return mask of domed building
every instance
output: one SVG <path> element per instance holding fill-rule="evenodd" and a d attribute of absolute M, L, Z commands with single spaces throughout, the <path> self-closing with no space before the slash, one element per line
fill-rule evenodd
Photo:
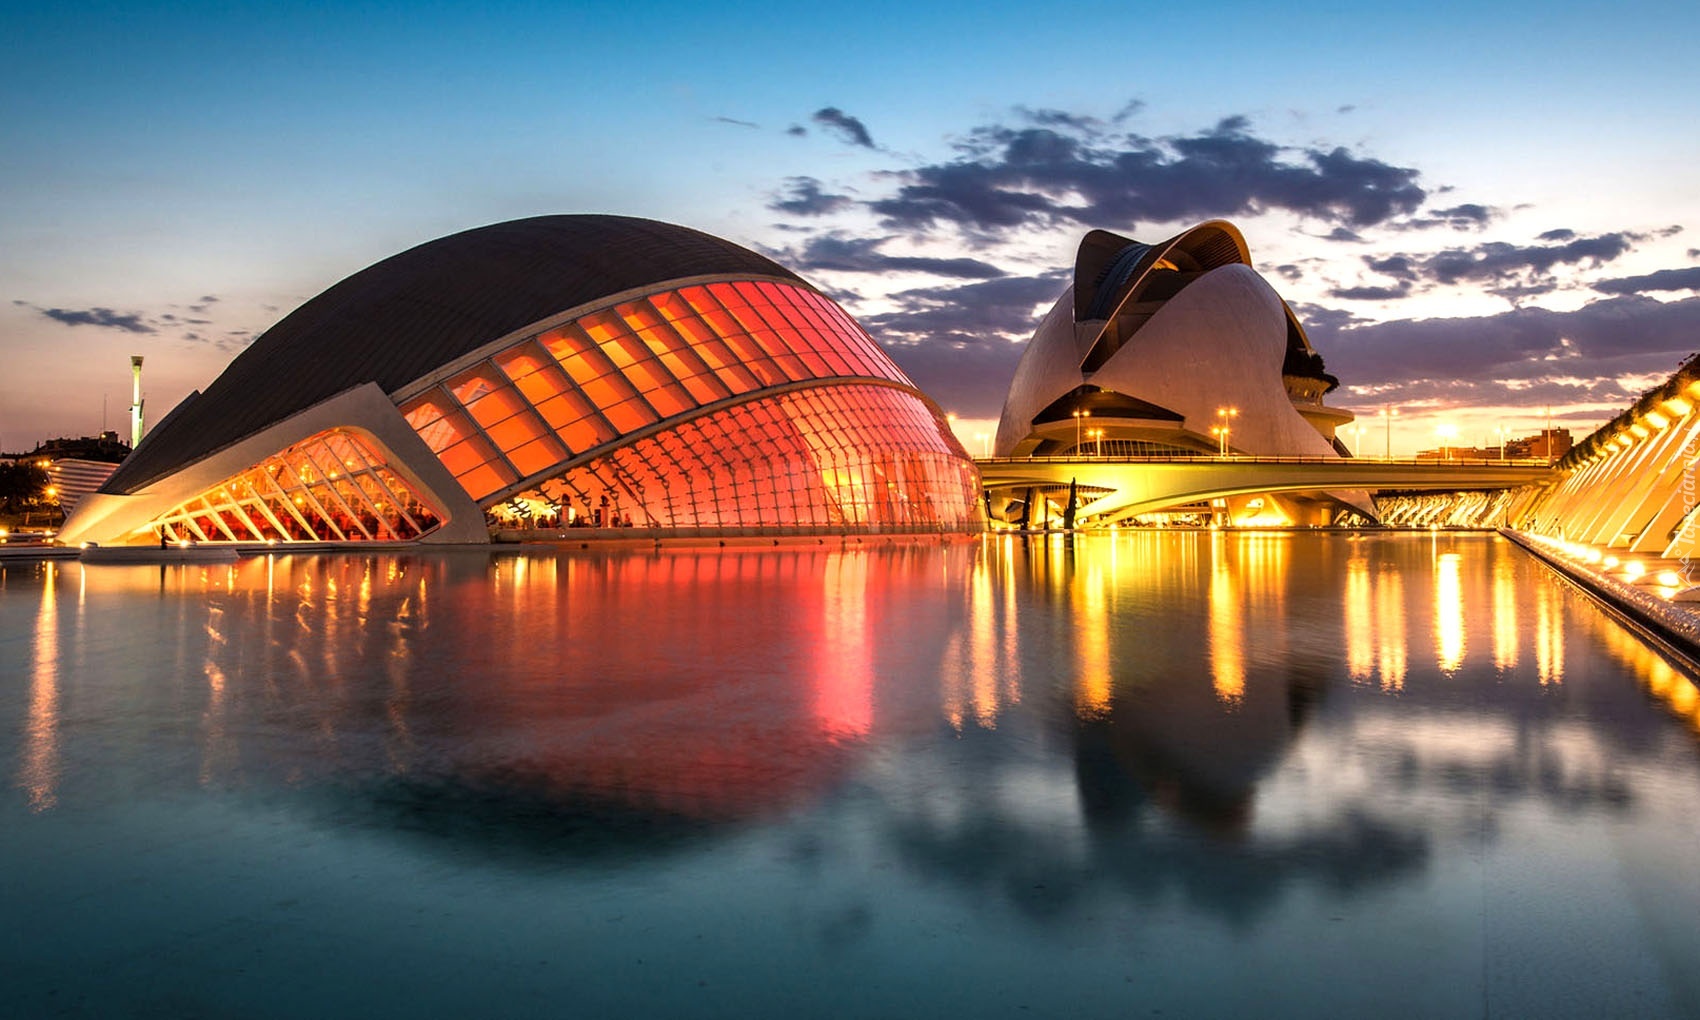
<path fill-rule="evenodd" d="M 994 452 L 1000 457 L 1187 457 L 1225 454 L 1332 458 L 1351 455 L 1335 432 L 1355 416 L 1323 402 L 1336 385 L 1290 307 L 1252 267 L 1245 239 L 1231 223 L 1208 221 L 1158 244 L 1146 244 L 1101 229 L 1089 232 L 1079 246 L 1072 283 L 1046 315 L 1023 353 L 1001 415 Z M 1267 523 L 1323 523 L 1344 507 L 1373 514 L 1366 492 L 1263 493 L 1236 497 L 1226 516 L 1231 520 Z M 1003 516 L 1030 512 L 1022 493 L 1009 492 L 993 503 Z M 1084 517 L 1090 517 L 1093 493 L 1085 493 Z"/>
<path fill-rule="evenodd" d="M 982 527 L 977 473 L 939 411 L 841 308 L 788 270 L 747 249 L 688 228 L 615 215 L 535 217 L 473 229 L 423 244 L 356 273 L 301 306 L 257 339 L 211 385 L 181 402 L 60 530 L 64 542 L 486 542 L 497 524 L 649 528 L 689 534 L 747 528 L 769 533 L 974 532 Z"/>

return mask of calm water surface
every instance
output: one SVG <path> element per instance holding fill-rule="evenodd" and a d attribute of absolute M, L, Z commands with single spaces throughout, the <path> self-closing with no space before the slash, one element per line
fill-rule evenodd
<path fill-rule="evenodd" d="M 848 551 L 794 548 L 634 554 L 275 557 L 214 566 L 0 565 L 0 1015 L 35 1016 L 1225 1016 L 1700 1017 L 1700 704 L 1692 681 L 1515 548 L 1492 536 L 1128 535 Z"/>

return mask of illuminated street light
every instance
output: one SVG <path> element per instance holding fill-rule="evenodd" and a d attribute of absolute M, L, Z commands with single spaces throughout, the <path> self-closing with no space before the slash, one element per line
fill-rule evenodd
<path fill-rule="evenodd" d="M 1211 432 L 1219 437 L 1219 455 L 1225 457 L 1228 452 L 1228 438 L 1231 432 L 1231 420 L 1237 416 L 1239 412 L 1237 407 L 1219 407 L 1217 411 L 1218 425 L 1212 428 Z"/>
<path fill-rule="evenodd" d="M 1379 413 L 1385 424 L 1385 443 L 1384 460 L 1391 460 L 1391 427 L 1392 419 L 1398 416 L 1399 412 L 1397 408 L 1383 407 Z"/>
<path fill-rule="evenodd" d="M 1093 456 L 1097 457 L 1101 455 L 1101 440 L 1105 429 L 1101 428 L 1087 430 L 1087 436 L 1094 439 L 1094 451 Z"/>
<path fill-rule="evenodd" d="M 1071 413 L 1076 423 L 1076 437 L 1075 454 L 1078 456 L 1080 452 L 1082 420 L 1090 417 L 1090 410 L 1076 409 Z"/>
<path fill-rule="evenodd" d="M 1449 423 L 1443 423 L 1436 426 L 1436 433 L 1440 437 L 1443 454 L 1443 459 L 1449 461 L 1453 459 L 1453 450 L 1452 441 L 1458 434 L 1457 427 Z"/>

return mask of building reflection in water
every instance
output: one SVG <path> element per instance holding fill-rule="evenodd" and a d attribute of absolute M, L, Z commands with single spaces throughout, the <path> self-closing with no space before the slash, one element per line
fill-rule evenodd
<path fill-rule="evenodd" d="M 1376 565 L 1365 555 L 1357 554 L 1347 560 L 1342 594 L 1345 654 L 1348 676 L 1354 682 L 1377 685 L 1384 691 L 1397 692 L 1403 688 L 1408 666 L 1408 646 L 1403 575 L 1397 565 L 1388 563 Z"/>
<path fill-rule="evenodd" d="M 1212 534 L 1210 585 L 1209 590 L 1209 632 L 1210 672 L 1216 697 L 1228 705 L 1238 705 L 1245 691 L 1245 607 L 1240 597 L 1237 574 L 1228 561 L 1225 550 L 1227 539 L 1218 531 Z"/>
<path fill-rule="evenodd" d="M 1466 629 L 1460 553 L 1455 552 L 1438 553 L 1435 560 L 1435 625 L 1437 665 L 1442 672 L 1450 674 L 1457 672 L 1463 664 L 1466 648 Z"/>
<path fill-rule="evenodd" d="M 1519 597 L 1516 561 L 1512 557 L 1502 555 L 1494 557 L 1492 573 L 1492 623 L 1494 668 L 1502 675 L 1514 670 L 1518 664 L 1522 634 L 1520 630 L 1518 609 Z"/>
<path fill-rule="evenodd" d="M 53 808 L 57 802 L 57 787 L 60 771 L 60 725 L 58 581 L 61 570 L 57 563 L 47 562 L 39 565 L 42 575 L 42 593 L 35 623 L 31 662 L 30 692 L 23 754 L 17 784 L 24 791 L 31 811 L 40 812 Z"/>
<path fill-rule="evenodd" d="M 1131 533 L 1022 542 L 1005 537 L 941 547 L 680 551 L 661 554 L 263 557 L 211 568 L 89 567 L 80 576 L 77 626 L 120 627 L 139 667 L 112 696 L 139 700 L 134 719 L 192 704 L 198 753 L 190 782 L 213 787 L 270 779 L 293 787 L 358 780 L 424 813 L 520 798 L 527 811 L 607 811 L 719 821 L 756 818 L 823 797 L 867 765 L 867 749 L 929 740 L 941 721 L 956 740 L 1009 740 L 1009 747 L 1067 747 L 1079 802 L 1056 803 L 1054 776 L 1035 782 L 1031 755 L 997 801 L 1000 826 L 1078 809 L 1087 827 L 1151 808 L 1215 836 L 1257 839 L 1259 791 L 1288 766 L 1324 709 L 1337 736 L 1397 703 L 1419 739 L 1437 747 L 1471 675 L 1497 677 L 1486 710 L 1506 723 L 1480 732 L 1517 733 L 1536 693 L 1563 680 L 1576 600 L 1508 545 L 1282 535 Z M 64 800 L 65 669 L 105 670 L 110 663 L 80 661 L 106 638 L 62 646 L 62 567 L 41 566 L 16 781 L 32 811 Z M 1694 684 L 1617 625 L 1587 612 L 1587 640 L 1621 662 L 1667 710 L 1700 729 Z M 994 782 L 1000 766 L 982 763 L 963 782 Z M 84 596 L 119 607 L 108 619 L 82 608 Z"/>
<path fill-rule="evenodd" d="M 1563 617 L 1563 605 L 1564 591 L 1556 585 L 1547 584 L 1535 593 L 1535 651 L 1538 680 L 1543 685 L 1555 685 L 1563 682 L 1565 666 L 1565 641 Z"/>

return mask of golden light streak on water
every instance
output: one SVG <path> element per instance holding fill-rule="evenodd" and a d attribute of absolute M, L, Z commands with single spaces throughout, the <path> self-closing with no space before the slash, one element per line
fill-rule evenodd
<path fill-rule="evenodd" d="M 1555 585 L 1540 586 L 1535 598 L 1535 651 L 1538 680 L 1543 686 L 1563 683 L 1564 661 L 1564 638 L 1562 616 L 1562 591 Z"/>
<path fill-rule="evenodd" d="M 38 612 L 32 650 L 30 703 L 18 784 L 27 796 L 30 811 L 39 813 L 51 810 L 57 803 L 57 787 L 61 772 L 59 740 L 59 653 L 56 580 L 60 569 L 54 562 L 43 563 L 44 576 L 41 607 Z"/>
<path fill-rule="evenodd" d="M 1083 719 L 1100 718 L 1109 713 L 1113 686 L 1110 667 L 1109 634 L 1105 575 L 1101 559 L 1094 557 L 1089 562 L 1086 570 L 1077 574 L 1072 593 L 1073 623 L 1076 640 L 1076 715 Z"/>
<path fill-rule="evenodd" d="M 1374 595 L 1368 560 L 1360 556 L 1347 560 L 1343 604 L 1347 673 L 1352 682 L 1368 683 L 1374 680 L 1376 643 L 1374 612 Z"/>
<path fill-rule="evenodd" d="M 995 728 L 1000 705 L 999 633 L 996 623 L 996 597 L 990 572 L 982 567 L 975 571 L 969 593 L 968 667 L 973 713 L 977 723 L 987 729 Z"/>
<path fill-rule="evenodd" d="M 1444 553 L 1439 555 L 1436 565 L 1435 590 L 1435 620 L 1437 664 L 1443 672 L 1455 673 L 1463 664 L 1466 647 L 1466 641 L 1461 570 L 1461 556 L 1457 553 Z"/>
<path fill-rule="evenodd" d="M 1403 691 L 1408 668 L 1406 611 L 1402 577 L 1395 567 L 1387 567 L 1378 572 L 1375 578 L 1375 638 L 1378 654 L 1380 689 L 1390 692 Z"/>
<path fill-rule="evenodd" d="M 1230 706 L 1238 705 L 1243 697 L 1245 688 L 1244 607 L 1234 575 L 1228 564 L 1222 543 L 1216 542 L 1213 550 L 1209 594 L 1209 625 L 1210 661 L 1214 690 L 1218 699 Z"/>
<path fill-rule="evenodd" d="M 1495 556 L 1492 584 L 1492 622 L 1494 666 L 1501 674 L 1514 670 L 1517 665 L 1522 636 L 1518 624 L 1518 602 L 1516 564 L 1508 555 Z"/>

